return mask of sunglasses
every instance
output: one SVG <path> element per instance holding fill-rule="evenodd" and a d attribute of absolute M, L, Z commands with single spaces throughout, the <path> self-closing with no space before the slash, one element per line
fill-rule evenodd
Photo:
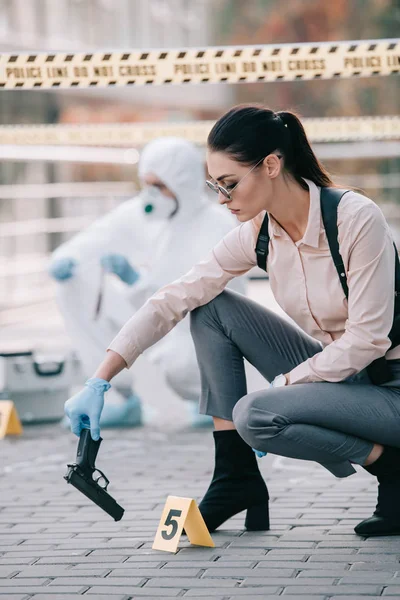
<path fill-rule="evenodd" d="M 258 161 L 238 182 L 230 191 L 226 188 L 209 180 L 205 180 L 208 187 L 216 193 L 221 193 L 226 199 L 231 200 L 231 194 L 246 177 L 267 157 L 264 157 Z M 279 159 L 282 158 L 282 155 L 276 155 Z"/>

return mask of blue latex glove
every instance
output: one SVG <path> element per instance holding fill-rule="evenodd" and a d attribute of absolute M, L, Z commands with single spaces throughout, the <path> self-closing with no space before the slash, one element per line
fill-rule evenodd
<path fill-rule="evenodd" d="M 73 277 L 75 268 L 77 264 L 77 261 L 71 258 L 64 257 L 54 260 L 50 265 L 48 271 L 53 278 L 58 281 L 64 281 L 69 279 Z"/>
<path fill-rule="evenodd" d="M 82 429 L 90 429 L 92 440 L 97 441 L 100 436 L 100 418 L 104 403 L 104 394 L 112 385 L 108 382 L 100 378 L 91 378 L 86 381 L 84 389 L 79 392 L 65 402 L 64 409 L 65 413 L 69 418 L 71 422 L 71 431 L 79 437 Z"/>
<path fill-rule="evenodd" d="M 253 448 L 251 449 L 254 451 L 258 458 L 261 458 L 267 455 L 267 453 L 260 451 L 256 450 Z"/>
<path fill-rule="evenodd" d="M 120 254 L 108 254 L 102 256 L 101 260 L 101 264 L 107 272 L 113 273 L 119 277 L 122 281 L 128 285 L 132 285 L 139 279 L 139 275 L 124 256 Z"/>

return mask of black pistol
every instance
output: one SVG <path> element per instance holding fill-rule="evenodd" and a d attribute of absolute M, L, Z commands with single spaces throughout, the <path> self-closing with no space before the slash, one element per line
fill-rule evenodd
<path fill-rule="evenodd" d="M 106 512 L 118 522 L 124 514 L 124 510 L 107 491 L 109 481 L 105 475 L 100 470 L 95 467 L 95 462 L 102 439 L 101 436 L 98 441 L 94 441 L 91 436 L 89 429 L 83 429 L 81 432 L 77 450 L 76 463 L 72 464 L 68 464 L 68 471 L 64 478 L 67 482 L 71 484 Z"/>

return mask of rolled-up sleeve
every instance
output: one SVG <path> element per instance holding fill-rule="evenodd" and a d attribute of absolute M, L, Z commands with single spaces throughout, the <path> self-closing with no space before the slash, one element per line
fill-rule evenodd
<path fill-rule="evenodd" d="M 379 207 L 372 202 L 356 212 L 353 218 L 345 219 L 339 229 L 339 241 L 344 264 L 348 264 L 347 279 L 349 291 L 348 304 L 348 317 L 345 324 L 345 330 L 342 336 L 328 345 L 319 353 L 294 368 L 289 374 L 290 384 L 321 381 L 338 382 L 359 372 L 376 359 L 384 356 L 391 345 L 388 335 L 392 326 L 394 314 L 395 272 L 395 250 L 389 228 Z"/>
<path fill-rule="evenodd" d="M 198 263 L 188 272 L 180 278 L 158 290 L 132 317 L 124 326 L 106 350 L 114 350 L 123 357 L 129 369 L 139 355 L 162 338 L 180 321 L 192 310 L 209 302 L 222 292 L 230 280 L 247 272 L 256 264 L 256 255 L 254 251 L 254 227 L 251 220 L 230 231 L 213 249 L 206 258 Z"/>

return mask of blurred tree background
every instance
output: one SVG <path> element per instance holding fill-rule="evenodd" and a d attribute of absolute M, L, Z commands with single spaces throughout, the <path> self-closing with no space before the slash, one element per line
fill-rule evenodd
<path fill-rule="evenodd" d="M 400 30 L 400 0 L 336 0 L 329 2 L 318 0 L 254 0 L 250 2 L 239 0 L 218 0 L 215 15 L 213 37 L 216 44 L 227 45 L 315 42 L 397 37 Z M 294 107 L 304 116 L 311 117 L 348 116 L 397 114 L 399 109 L 399 77 L 377 77 L 355 80 L 330 80 L 246 84 L 236 86 L 236 102 L 263 102 L 278 110 Z"/>
<path fill-rule="evenodd" d="M 400 29 L 400 0 L 334 0 L 330 2 L 318 0 L 255 0 L 248 1 L 236 0 L 217 0 L 214 20 L 213 43 L 220 45 L 256 45 L 260 44 L 315 42 L 384 38 L 398 37 Z M 400 78 L 395 75 L 387 77 L 373 77 L 369 78 L 244 84 L 234 86 L 234 98 L 236 103 L 259 102 L 275 110 L 293 110 L 303 117 L 330 117 L 355 116 L 397 115 L 399 111 Z M 400 159 L 361 159 L 326 161 L 329 169 L 333 174 L 384 174 L 400 172 Z M 368 194 L 379 201 L 383 199 L 400 202 L 398 190 L 381 189 L 367 190 Z"/>

